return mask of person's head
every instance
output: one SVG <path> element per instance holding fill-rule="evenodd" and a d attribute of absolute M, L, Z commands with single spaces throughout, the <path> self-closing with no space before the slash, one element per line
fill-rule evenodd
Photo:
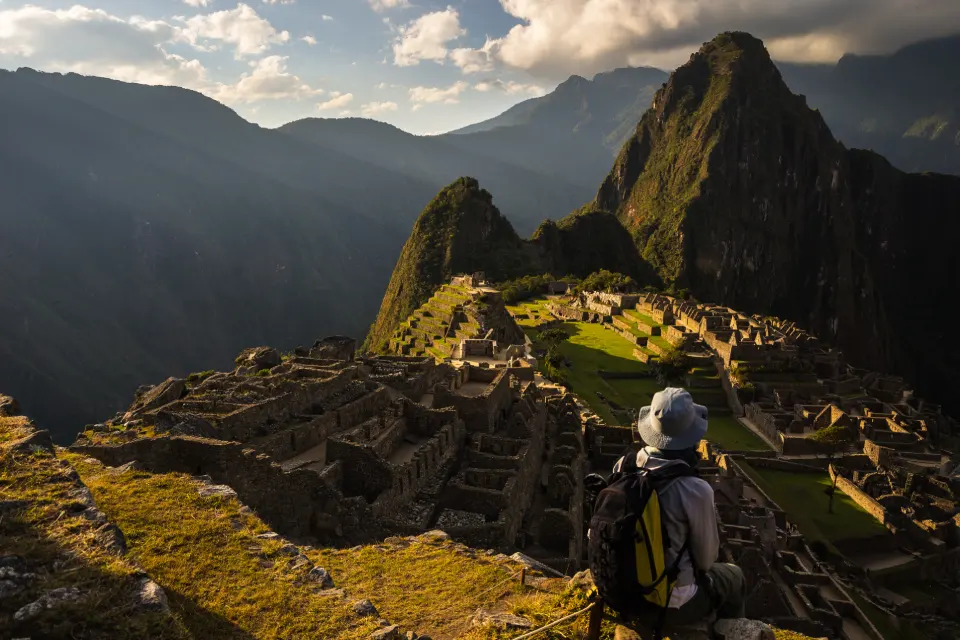
<path fill-rule="evenodd" d="M 665 451 L 678 451 L 696 448 L 707 431 L 707 407 L 693 403 L 690 393 L 681 388 L 668 387 L 654 395 L 650 406 L 644 407 L 640 411 L 637 428 L 640 435 L 646 445 Z"/>

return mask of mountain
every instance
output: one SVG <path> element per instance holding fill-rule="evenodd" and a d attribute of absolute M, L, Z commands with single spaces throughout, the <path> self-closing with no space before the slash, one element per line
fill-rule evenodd
<path fill-rule="evenodd" d="M 492 195 L 473 178 L 463 177 L 442 190 L 419 216 L 396 264 L 377 317 L 368 334 L 365 346 L 374 351 L 384 351 L 398 324 L 429 299 L 438 288 L 456 274 L 482 272 L 495 283 L 525 275 L 551 273 L 560 277 L 567 274 L 584 276 L 603 268 L 630 274 L 643 283 L 650 283 L 654 271 L 640 259 L 628 233 L 610 213 L 599 211 L 576 212 L 558 222 L 544 221 L 530 240 L 520 239 L 510 222 L 493 203 Z"/>
<path fill-rule="evenodd" d="M 445 137 L 414 136 L 388 124 L 360 118 L 328 119 L 311 118 L 293 122 L 282 127 L 278 130 L 291 137 L 390 171 L 433 186 L 435 192 L 464 174 L 473 176 L 497 194 L 500 206 L 523 233 L 530 233 L 543 218 L 580 207 L 592 195 L 581 185 L 575 185 L 562 176 L 551 173 L 540 164 L 527 165 L 506 150 L 501 154 L 485 155 L 474 151 L 470 145 L 454 145 Z M 414 212 L 423 206 L 421 200 Z"/>
<path fill-rule="evenodd" d="M 803 97 L 792 94 L 760 41 L 745 33 L 726 33 L 711 41 L 673 74 L 638 125 L 597 194 L 595 207 L 612 211 L 633 236 L 640 252 L 666 283 L 690 290 L 697 298 L 791 318 L 839 345 L 854 363 L 904 375 L 918 382 L 920 392 L 948 401 L 959 379 L 960 350 L 947 336 L 946 320 L 952 307 L 960 264 L 951 243 L 960 229 L 960 177 L 903 173 L 874 152 L 845 149 L 833 136 L 820 114 L 808 107 Z"/>
<path fill-rule="evenodd" d="M 889 55 L 862 56 L 850 54 L 843 56 L 836 65 L 779 65 L 785 79 L 793 91 L 806 95 L 810 105 L 820 110 L 835 136 L 849 147 L 869 148 L 885 156 L 898 168 L 908 171 L 931 171 L 960 174 L 960 75 L 948 71 L 954 61 L 960 59 L 960 35 L 912 44 Z"/>
<path fill-rule="evenodd" d="M 382 290 L 400 245 L 395 240 L 434 191 L 432 186 L 247 123 L 219 104 L 189 91 L 22 70 L 0 74 L 0 185 L 4 197 L 0 222 L 0 386 L 10 391 L 44 425 L 63 438 L 123 407 L 135 385 L 230 362 L 243 345 L 271 343 L 292 347 L 315 339 L 320 332 L 360 332 L 377 310 L 375 291 Z"/>
<path fill-rule="evenodd" d="M 593 81 L 574 75 L 548 95 L 523 102 L 495 118 L 440 137 L 449 143 L 489 157 L 510 158 L 516 163 L 556 174 L 572 184 L 592 189 L 602 178 L 616 152 L 631 132 L 640 116 L 648 108 L 653 95 L 669 75 L 662 70 L 642 67 L 621 69 L 596 75 Z"/>

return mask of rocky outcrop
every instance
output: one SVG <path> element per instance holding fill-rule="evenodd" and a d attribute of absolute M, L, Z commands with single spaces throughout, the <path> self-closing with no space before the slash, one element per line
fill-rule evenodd
<path fill-rule="evenodd" d="M 165 591 L 127 558 L 124 534 L 97 506 L 91 494 L 71 465 L 58 457 L 47 431 L 39 430 L 23 418 L 0 417 L 0 495 L 0 540 L 4 540 L 0 554 L 0 628 L 9 634 L 3 637 L 72 637 L 78 628 L 96 628 L 96 637 L 120 637 L 134 628 L 149 629 L 159 637 L 180 638 L 184 635 L 169 612 Z M 109 600 L 111 607 L 99 606 Z"/>
<path fill-rule="evenodd" d="M 917 379 L 923 393 L 949 401 L 945 390 L 956 384 L 957 346 L 944 338 L 960 265 L 951 244 L 960 224 L 960 177 L 903 174 L 874 153 L 847 150 L 835 140 L 819 113 L 808 108 L 804 98 L 790 92 L 760 41 L 745 33 L 725 33 L 708 43 L 675 73 L 657 95 L 598 192 L 595 207 L 612 211 L 632 234 L 642 257 L 649 261 L 666 283 L 688 290 L 698 298 L 795 320 L 821 337 L 838 344 L 853 362 Z"/>

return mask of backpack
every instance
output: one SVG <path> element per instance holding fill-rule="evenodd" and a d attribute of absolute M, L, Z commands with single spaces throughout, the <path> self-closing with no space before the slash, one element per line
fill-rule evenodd
<path fill-rule="evenodd" d="M 669 544 L 665 522 L 661 513 L 658 492 L 673 480 L 681 477 L 698 475 L 695 469 L 685 464 L 671 465 L 656 471 L 637 468 L 635 454 L 623 457 L 620 470 L 612 475 L 607 486 L 597 496 L 591 520 L 588 544 L 588 560 L 597 590 L 604 603 L 622 615 L 659 614 L 658 628 L 662 625 L 674 584 L 679 573 L 679 562 L 688 548 L 687 540 L 671 567 L 665 567 L 665 554 Z"/>

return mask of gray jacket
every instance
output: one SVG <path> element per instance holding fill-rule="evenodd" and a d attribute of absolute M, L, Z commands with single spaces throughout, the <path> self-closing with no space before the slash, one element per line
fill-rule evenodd
<path fill-rule="evenodd" d="M 708 571 L 718 558 L 719 544 L 719 531 L 717 523 L 713 489 L 710 484 L 700 478 L 691 476 L 678 478 L 670 482 L 659 494 L 662 516 L 665 521 L 670 543 L 666 555 L 667 567 L 672 566 L 685 541 L 689 538 L 689 552 L 679 562 L 680 574 L 676 584 L 680 586 L 696 584 L 694 566 L 700 571 Z M 637 453 L 637 466 L 653 470 L 686 462 L 659 458 L 644 449 Z M 623 457 L 614 466 L 614 472 L 619 471 Z"/>

